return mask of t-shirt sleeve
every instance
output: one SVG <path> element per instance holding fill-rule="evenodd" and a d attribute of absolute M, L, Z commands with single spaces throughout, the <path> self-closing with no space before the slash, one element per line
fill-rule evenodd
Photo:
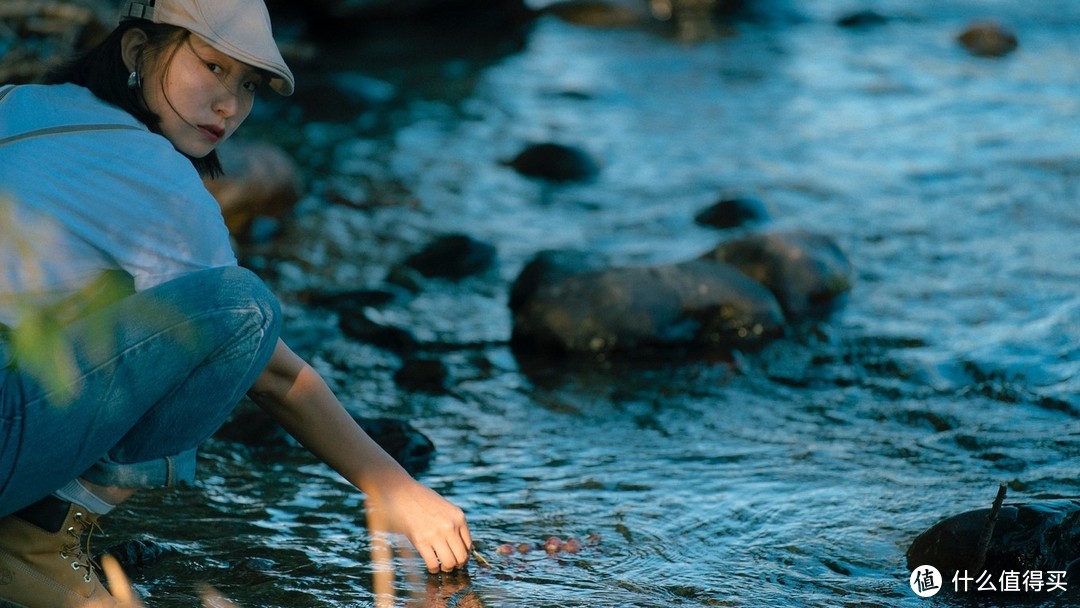
<path fill-rule="evenodd" d="M 133 132 L 120 137 L 135 140 L 154 138 L 162 140 L 151 146 L 143 146 L 144 153 L 133 163 L 131 159 L 115 158 L 109 169 L 102 167 L 103 179 L 113 192 L 100 206 L 110 209 L 107 217 L 89 213 L 83 218 L 88 224 L 87 238 L 113 258 L 118 265 L 134 277 L 136 291 L 140 291 L 197 270 L 237 264 L 219 204 L 206 189 L 190 161 L 176 153 L 164 139 L 157 136 Z"/>
<path fill-rule="evenodd" d="M 140 291 L 197 270 L 237 264 L 218 202 L 208 193 L 190 161 L 175 151 L 164 137 L 135 129 L 124 131 L 89 131 L 24 142 L 24 170 L 39 173 L 37 183 L 25 187 L 39 192 L 23 192 L 32 205 L 49 217 L 60 218 L 66 229 L 100 252 L 103 258 L 132 275 L 136 290 Z"/>

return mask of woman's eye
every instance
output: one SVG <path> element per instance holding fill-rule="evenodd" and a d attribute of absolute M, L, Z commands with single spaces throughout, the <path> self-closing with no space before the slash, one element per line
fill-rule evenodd
<path fill-rule="evenodd" d="M 255 81 L 248 81 L 243 84 L 244 89 L 250 92 L 254 93 L 258 91 L 259 87 L 259 83 Z"/>
<path fill-rule="evenodd" d="M 223 72 L 223 68 L 219 65 L 214 63 L 208 62 L 207 66 L 210 71 L 216 74 L 220 74 Z"/>

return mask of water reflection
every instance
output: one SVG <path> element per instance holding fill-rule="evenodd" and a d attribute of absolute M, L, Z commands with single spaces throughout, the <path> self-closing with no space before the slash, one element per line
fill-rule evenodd
<path fill-rule="evenodd" d="M 447 608 L 451 607 L 476 608 L 483 606 L 473 590 L 471 578 L 467 569 L 459 569 L 455 571 L 423 574 L 421 556 L 403 539 L 392 530 L 384 512 L 375 501 L 368 499 L 365 504 L 370 542 L 372 581 L 376 608 L 391 608 L 402 605 L 424 608 Z M 414 564 L 408 567 L 401 566 L 398 562 Z"/>

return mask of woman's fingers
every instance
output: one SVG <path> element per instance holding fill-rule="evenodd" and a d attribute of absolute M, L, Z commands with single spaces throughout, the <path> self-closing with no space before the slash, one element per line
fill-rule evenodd
<path fill-rule="evenodd" d="M 439 572 L 441 568 L 441 565 L 437 554 L 434 548 L 430 546 L 424 546 L 423 548 L 417 547 L 421 557 L 425 563 L 428 572 L 434 574 Z"/>
<path fill-rule="evenodd" d="M 470 554 L 469 548 L 461 542 L 460 538 L 449 541 L 441 540 L 432 545 L 424 545 L 423 548 L 418 547 L 420 555 L 424 561 L 429 573 L 449 572 L 463 567 L 467 564 Z"/>
<path fill-rule="evenodd" d="M 460 538 L 456 538 L 449 542 L 444 543 L 441 547 L 437 549 L 443 571 L 447 572 L 466 566 L 470 553 L 468 547 L 461 543 Z"/>

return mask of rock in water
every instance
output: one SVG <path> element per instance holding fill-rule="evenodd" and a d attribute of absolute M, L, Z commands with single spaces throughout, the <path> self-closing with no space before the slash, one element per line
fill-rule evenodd
<path fill-rule="evenodd" d="M 731 198 L 724 198 L 695 215 L 695 221 L 699 224 L 719 228 L 732 228 L 744 226 L 748 224 L 766 221 L 769 217 L 763 203 L 758 199 L 746 197 L 735 197 Z"/>
<path fill-rule="evenodd" d="M 204 180 L 204 184 L 218 202 L 230 233 L 240 239 L 247 237 L 256 218 L 280 218 L 299 201 L 302 188 L 299 169 L 293 160 L 282 150 L 276 146 L 261 142 L 246 142 L 229 140 L 217 150 L 225 174 L 219 178 Z"/>
<path fill-rule="evenodd" d="M 104 555 L 112 555 L 119 563 L 122 569 L 128 572 L 154 564 L 170 554 L 178 553 L 177 549 L 166 544 L 147 539 L 137 539 L 120 542 L 95 555 L 95 561 L 99 562 Z"/>
<path fill-rule="evenodd" d="M 752 279 L 768 287 L 777 298 L 789 322 L 826 316 L 842 305 L 854 281 L 854 270 L 850 261 L 837 244 L 829 237 L 804 231 L 791 231 L 758 234 L 723 243 L 704 255 L 704 259 L 723 261 L 735 267 Z"/>
<path fill-rule="evenodd" d="M 381 447 L 410 473 L 415 474 L 427 469 L 435 452 L 435 446 L 431 440 L 407 421 L 389 418 L 368 418 L 352 415 L 360 427 Z M 230 418 L 215 434 L 217 438 L 242 444 L 257 449 L 279 449 L 290 445 L 290 438 L 284 429 L 263 412 L 252 402 L 245 400 L 240 403 Z"/>
<path fill-rule="evenodd" d="M 967 571 L 968 576 L 976 577 L 983 571 L 991 573 L 995 580 L 1004 572 L 1056 571 L 1067 572 L 1066 580 L 1076 578 L 1069 575 L 1080 575 L 1080 499 L 1062 499 L 1022 504 L 1006 505 L 1001 508 L 984 557 L 979 552 L 980 537 L 992 509 L 987 508 L 970 511 L 944 519 L 921 534 L 913 541 L 906 555 L 909 570 L 927 564 L 938 569 L 951 590 L 954 573 Z"/>
<path fill-rule="evenodd" d="M 753 346 L 765 338 L 782 333 L 785 325 L 783 315 L 774 297 L 766 288 L 725 264 L 702 260 L 662 266 L 618 267 L 588 271 L 565 276 L 557 272 L 537 272 L 530 290 L 520 286 L 515 295 L 513 344 L 523 352 L 544 351 L 595 354 L 614 353 L 641 354 L 656 348 L 730 349 Z"/>
<path fill-rule="evenodd" d="M 962 45 L 973 55 L 981 57 L 1002 57 L 1014 51 L 1018 46 L 1018 40 L 1015 34 L 1000 24 L 993 22 L 975 22 L 957 36 L 957 41 Z"/>
<path fill-rule="evenodd" d="M 455 280 L 482 273 L 496 265 L 497 249 L 492 245 L 461 234 L 451 234 L 439 237 L 420 251 L 408 257 L 405 261 L 405 265 L 416 270 L 426 277 L 438 277 Z"/>
<path fill-rule="evenodd" d="M 436 450 L 430 439 L 406 421 L 389 418 L 357 418 L 357 421 L 366 432 L 407 471 L 413 474 L 424 471 L 428 468 Z"/>
<path fill-rule="evenodd" d="M 556 143 L 541 143 L 528 146 L 511 160 L 506 163 L 523 175 L 558 182 L 583 181 L 591 179 L 599 173 L 599 166 L 590 154 L 580 148 Z"/>

